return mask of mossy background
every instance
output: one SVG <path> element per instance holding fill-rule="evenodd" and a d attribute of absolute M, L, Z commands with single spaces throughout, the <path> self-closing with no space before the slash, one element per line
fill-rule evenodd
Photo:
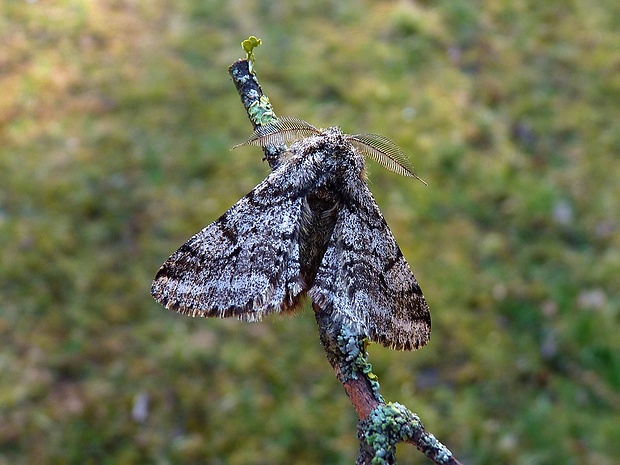
<path fill-rule="evenodd" d="M 386 399 L 407 405 L 465 464 L 616 464 L 620 459 L 620 3 L 616 0 L 566 1 L 375 1 L 110 0 L 8 1 L 0 4 L 0 390 L 0 464 L 351 464 L 357 455 L 356 414 L 325 359 L 310 309 L 295 318 L 271 318 L 261 323 L 186 318 L 164 310 L 149 297 L 150 281 L 164 259 L 190 236 L 223 212 L 269 173 L 258 148 L 228 149 L 248 136 L 251 128 L 226 70 L 243 53 L 239 43 L 252 33 L 265 41 L 256 51 L 258 76 L 277 113 L 303 118 L 318 126 L 340 125 L 348 133 L 376 132 L 395 140 L 409 156 L 429 188 L 370 164 L 370 185 L 432 308 L 433 334 L 430 345 L 415 353 L 399 353 L 371 345 L 371 359 Z M 429 461 L 410 445 L 400 445 L 400 464 L 425 464 Z"/>

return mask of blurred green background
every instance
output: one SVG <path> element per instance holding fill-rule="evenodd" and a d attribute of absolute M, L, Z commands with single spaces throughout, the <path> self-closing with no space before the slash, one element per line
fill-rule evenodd
<path fill-rule="evenodd" d="M 398 353 L 373 345 L 369 350 L 386 399 L 407 405 L 465 464 L 620 464 L 620 15 L 619 1 L 385 1 L 103 0 L 29 1 L 7 0 L 0 9 L 0 464 L 352 464 L 357 454 L 356 415 L 322 353 L 312 312 L 252 324 L 235 321 L 194 319 L 163 310 L 148 294 L 152 277 L 169 254 L 261 181 L 269 171 L 258 148 L 228 149 L 247 138 L 252 130 L 227 72 L 228 64 L 244 55 L 239 43 L 253 33 L 265 41 L 256 51 L 258 78 L 279 114 L 300 117 L 318 126 L 340 125 L 347 133 L 376 132 L 395 140 L 410 157 L 428 187 L 369 164 L 371 188 L 424 291 L 434 316 L 431 343 L 415 353 Z M 400 464 L 430 463 L 411 445 L 398 446 Z"/>

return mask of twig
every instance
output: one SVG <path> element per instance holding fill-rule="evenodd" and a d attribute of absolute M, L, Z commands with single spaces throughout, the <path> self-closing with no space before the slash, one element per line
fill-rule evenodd
<path fill-rule="evenodd" d="M 453 457 L 450 451 L 431 434 L 426 432 L 418 417 L 402 405 L 395 403 L 385 403 L 379 392 L 379 383 L 368 360 L 364 338 L 342 325 L 334 321 L 330 315 L 314 303 L 313 307 L 319 329 L 320 339 L 328 359 L 338 378 L 352 402 L 360 421 L 358 425 L 358 437 L 361 441 L 357 464 L 395 464 L 395 446 L 397 442 L 407 442 L 413 444 L 436 464 L 449 465 L 457 465 L 461 463 Z M 229 68 L 229 72 L 240 96 L 254 129 L 259 126 L 267 124 L 276 116 L 255 75 L 251 70 L 248 59 L 235 61 Z M 287 149 L 285 145 L 264 147 L 265 158 L 273 171 L 277 166 L 280 155 Z"/>
<path fill-rule="evenodd" d="M 254 128 L 266 124 L 276 116 L 267 97 L 263 92 L 255 74 L 251 73 L 249 63 L 247 59 L 235 61 L 229 68 L 229 73 L 241 98 L 242 103 Z M 279 157 L 286 149 L 285 144 L 264 147 L 265 158 L 273 171 L 277 166 Z"/>

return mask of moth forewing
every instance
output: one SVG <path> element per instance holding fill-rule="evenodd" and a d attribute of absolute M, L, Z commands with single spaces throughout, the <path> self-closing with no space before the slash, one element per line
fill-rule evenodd
<path fill-rule="evenodd" d="M 356 329 L 373 341 L 398 350 L 414 350 L 426 344 L 430 336 L 430 313 L 422 292 L 413 274 L 365 182 L 360 177 L 349 177 L 347 181 L 349 195 L 343 200 L 344 206 L 339 212 L 333 233 L 309 294 L 312 300 L 333 313 L 335 319 L 346 322 L 348 326 Z"/>
<path fill-rule="evenodd" d="M 154 298 L 167 308 L 192 316 L 221 317 L 235 316 L 240 319 L 252 321 L 260 320 L 266 314 L 294 309 L 304 291 L 300 276 L 299 251 L 299 225 L 303 198 L 297 181 L 304 169 L 303 165 L 284 164 L 281 168 L 271 173 L 267 178 L 220 217 L 191 238 L 182 246 L 163 264 L 153 282 L 151 291 Z"/>

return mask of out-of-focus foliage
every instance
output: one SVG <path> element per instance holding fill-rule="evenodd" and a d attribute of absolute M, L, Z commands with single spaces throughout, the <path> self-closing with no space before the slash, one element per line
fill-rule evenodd
<path fill-rule="evenodd" d="M 257 148 L 228 149 L 248 137 L 252 129 L 227 74 L 227 65 L 245 54 L 238 44 L 252 33 L 263 39 L 254 68 L 277 113 L 302 118 L 318 126 L 340 125 L 346 133 L 377 132 L 395 140 L 409 155 L 427 187 L 370 164 L 371 188 L 428 298 L 434 322 L 431 344 L 416 353 L 397 353 L 372 345 L 371 358 L 386 398 L 414 409 L 429 428 L 467 464 L 616 464 L 620 459 L 620 8 L 618 0 L 556 1 L 267 1 L 12 0 L 0 4 L 0 427 L 0 464 L 141 464 L 353 463 L 357 447 L 355 414 L 324 357 L 310 310 L 295 318 L 274 318 L 259 324 L 185 318 L 162 309 L 149 296 L 150 282 L 162 261 L 189 236 L 214 219 L 261 180 L 268 171 Z M 414 447 L 400 445 L 400 464 L 429 463 Z"/>

